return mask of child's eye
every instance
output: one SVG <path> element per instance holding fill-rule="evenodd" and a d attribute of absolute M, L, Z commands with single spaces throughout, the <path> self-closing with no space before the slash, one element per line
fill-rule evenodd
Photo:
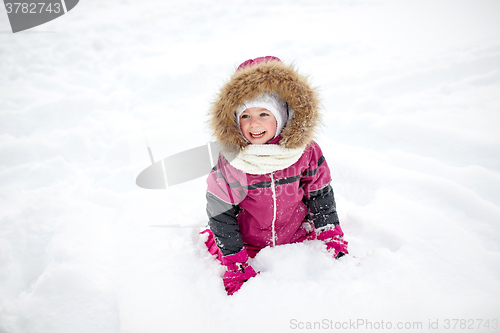
<path fill-rule="evenodd" d="M 270 115 L 266 113 L 261 113 L 260 116 L 263 117 Z"/>
<path fill-rule="evenodd" d="M 247 115 L 242 115 L 241 118 L 249 118 L 249 116 Z"/>

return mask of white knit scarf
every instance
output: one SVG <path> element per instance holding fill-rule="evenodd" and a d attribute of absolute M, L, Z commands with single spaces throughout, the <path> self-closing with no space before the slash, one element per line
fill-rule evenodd
<path fill-rule="evenodd" d="M 266 174 L 289 167 L 299 160 L 303 153 L 305 147 L 292 149 L 273 144 L 267 145 L 257 145 L 253 144 L 245 147 L 240 152 L 233 160 L 230 160 L 230 164 L 235 168 L 249 174 L 255 174 L 259 175 Z"/>

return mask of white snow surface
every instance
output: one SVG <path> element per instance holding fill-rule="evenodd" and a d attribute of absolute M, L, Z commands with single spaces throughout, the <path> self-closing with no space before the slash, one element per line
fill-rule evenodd
<path fill-rule="evenodd" d="M 500 1 L 323 1 L 319 0 L 267 1 L 174 1 L 82 0 L 72 11 L 58 19 L 24 32 L 12 35 L 5 10 L 0 9 L 0 333 L 43 332 L 272 332 L 309 331 L 306 327 L 325 320 L 340 323 L 361 320 L 394 324 L 392 331 L 426 331 L 430 321 L 439 321 L 439 330 L 444 331 L 446 319 L 490 320 L 489 329 L 474 322 L 474 331 L 500 331 L 491 326 L 500 314 Z M 263 249 L 250 263 L 261 272 L 232 297 L 226 296 L 221 279 L 222 269 L 206 251 L 197 226 L 206 225 L 204 177 L 164 190 L 146 190 L 135 186 L 136 175 L 151 163 L 146 146 L 150 146 L 156 160 L 212 141 L 206 124 L 208 108 L 220 86 L 243 60 L 271 54 L 295 65 L 320 90 L 324 116 L 319 141 L 331 170 L 338 211 L 352 255 L 334 261 L 319 241 Z M 396 323 L 422 322 L 422 329 L 396 328 Z"/>

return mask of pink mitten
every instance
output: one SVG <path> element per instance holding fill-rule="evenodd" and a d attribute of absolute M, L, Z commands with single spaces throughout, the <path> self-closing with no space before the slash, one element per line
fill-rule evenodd
<path fill-rule="evenodd" d="M 333 257 L 337 259 L 348 253 L 347 246 L 348 242 L 343 239 L 343 232 L 339 224 L 332 229 L 328 229 L 323 231 L 318 234 L 317 239 L 324 241 L 327 246 L 327 250 L 333 253 Z"/>
<path fill-rule="evenodd" d="M 224 274 L 223 279 L 224 285 L 228 295 L 232 295 L 233 294 L 240 289 L 244 282 L 253 277 L 257 275 L 254 269 L 247 264 L 248 256 L 246 249 L 242 249 L 241 251 L 235 254 L 222 257 L 221 261 L 223 265 L 227 266 L 227 270 Z"/>

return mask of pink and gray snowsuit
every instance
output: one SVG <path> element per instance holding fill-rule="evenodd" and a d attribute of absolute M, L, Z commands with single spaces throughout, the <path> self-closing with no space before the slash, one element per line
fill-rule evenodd
<path fill-rule="evenodd" d="M 348 253 L 337 214 L 329 169 L 319 145 L 313 141 L 314 133 L 320 122 L 320 106 L 316 90 L 310 86 L 306 78 L 302 76 L 291 66 L 285 64 L 275 57 L 264 57 L 249 60 L 240 65 L 229 81 L 224 85 L 212 106 L 209 116 L 209 123 L 216 140 L 236 148 L 235 159 L 227 158 L 229 150 L 220 155 L 217 164 L 207 178 L 207 212 L 209 219 L 208 239 L 206 243 L 210 253 L 217 254 L 219 259 L 227 268 L 222 279 L 229 295 L 237 291 L 246 280 L 257 274 L 247 262 L 249 256 L 253 257 L 263 247 L 300 242 L 309 239 L 324 240 L 328 250 L 332 250 L 335 258 Z M 286 115 L 280 134 L 265 145 L 249 145 L 242 135 L 236 114 L 248 105 L 247 101 L 255 101 L 266 95 L 277 96 L 283 106 L 281 114 Z"/>
<path fill-rule="evenodd" d="M 216 242 L 223 255 L 237 254 L 244 246 L 252 257 L 263 247 L 300 242 L 307 239 L 315 239 L 317 229 L 330 225 L 335 226 L 339 225 L 331 183 L 330 171 L 320 148 L 314 140 L 306 148 L 297 162 L 285 169 L 261 175 L 248 174 L 235 168 L 221 155 L 216 166 L 211 172 L 207 180 L 207 212 L 210 219 L 209 226 L 215 237 Z"/>

